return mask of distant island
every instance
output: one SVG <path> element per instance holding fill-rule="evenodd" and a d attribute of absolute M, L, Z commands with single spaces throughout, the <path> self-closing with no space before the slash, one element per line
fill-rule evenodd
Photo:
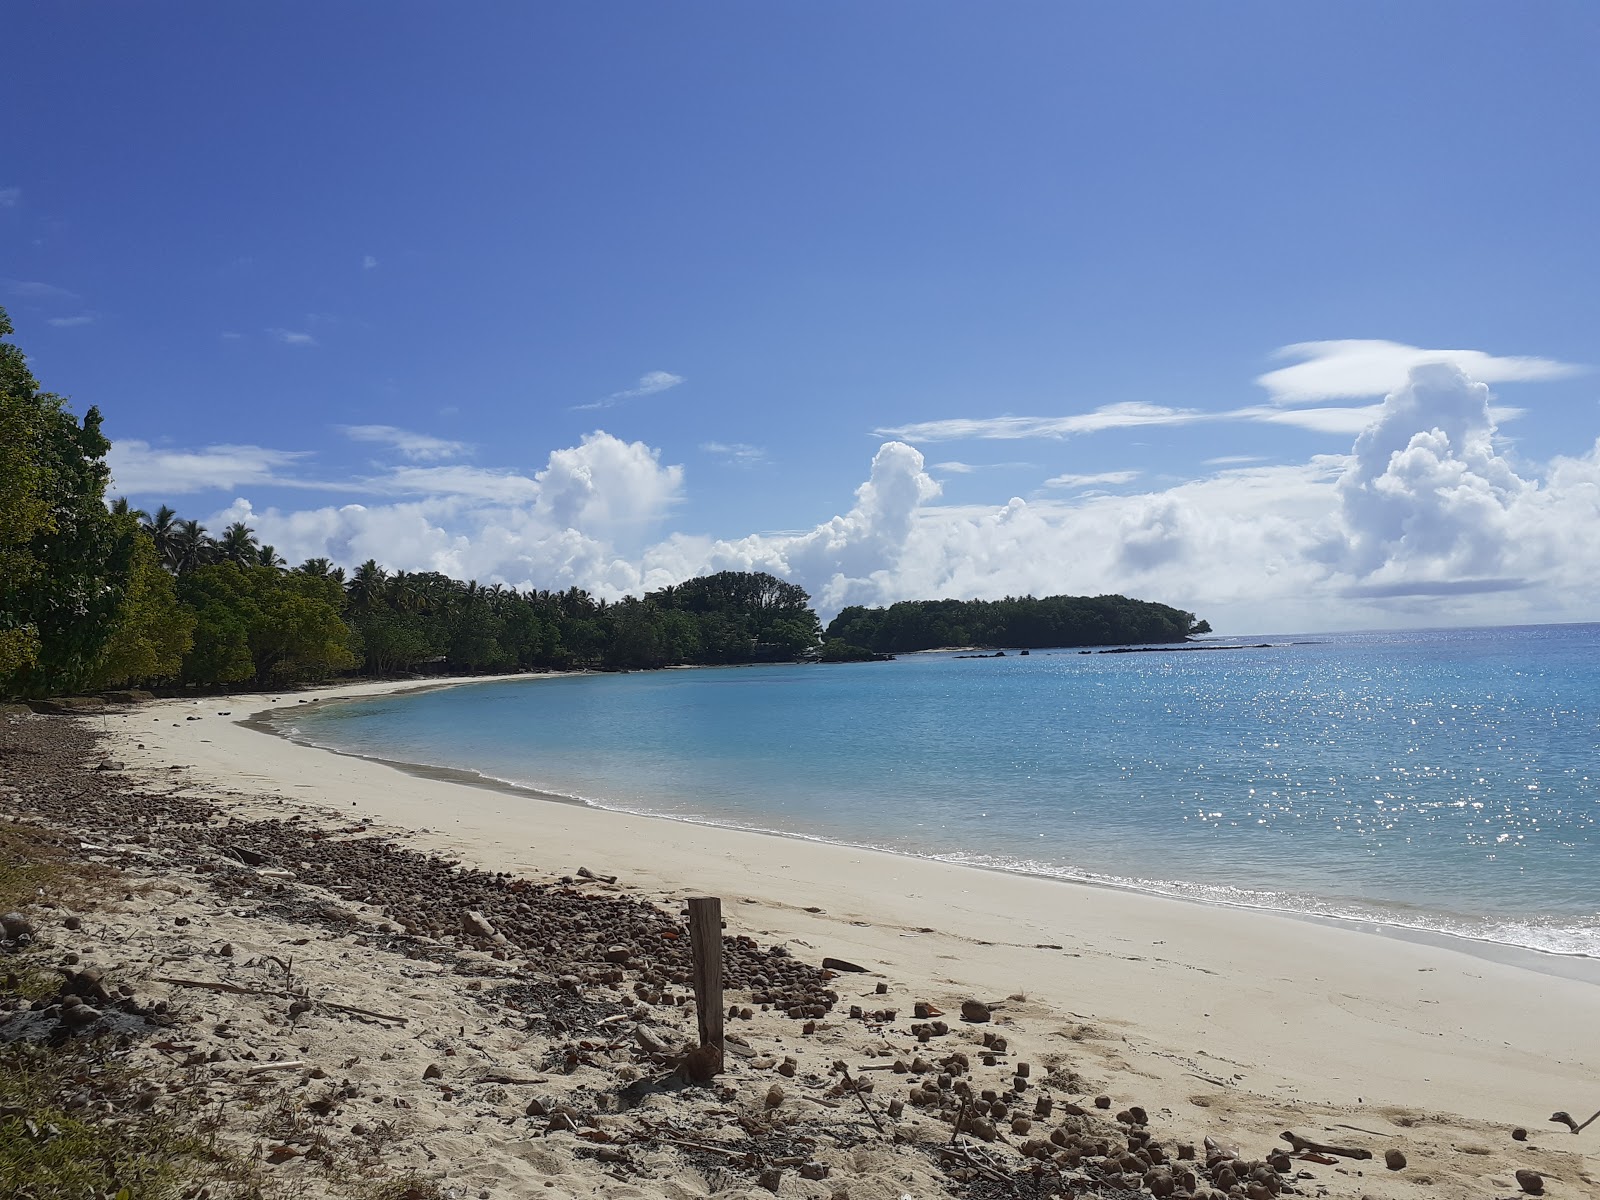
<path fill-rule="evenodd" d="M 995 601 L 949 599 L 899 602 L 886 608 L 846 607 L 825 629 L 822 655 L 826 659 L 841 659 L 943 648 L 1020 648 L 1147 645 L 1180 642 L 1211 631 L 1209 624 L 1190 613 L 1161 603 L 1132 599 L 1120 595 L 1011 597 Z"/>

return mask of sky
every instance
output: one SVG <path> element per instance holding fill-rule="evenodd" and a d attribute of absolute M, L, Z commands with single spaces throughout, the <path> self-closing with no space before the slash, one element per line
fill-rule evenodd
<path fill-rule="evenodd" d="M 906 599 L 1118 592 L 1174 604 L 1237 633 L 1600 620 L 1600 286 L 1599 8 L 1591 2 L 1158 4 L 843 2 L 95 4 L 62 1 L 7 13 L 7 120 L 0 123 L 0 298 L 43 385 L 104 413 L 116 494 L 220 527 L 243 519 L 292 563 L 313 556 L 618 598 L 716 569 L 765 569 L 808 587 L 820 611 Z"/>

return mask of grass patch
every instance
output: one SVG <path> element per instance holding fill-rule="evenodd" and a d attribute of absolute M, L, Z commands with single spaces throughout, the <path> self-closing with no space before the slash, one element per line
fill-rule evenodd
<path fill-rule="evenodd" d="M 209 1147 L 184 1118 L 142 1110 L 154 1108 L 127 1073 L 98 1061 L 91 1046 L 49 1048 L 21 1043 L 0 1048 L 0 1179 L 6 1180 L 7 1195 L 43 1200 L 68 1197 L 107 1200 L 176 1200 L 216 1160 Z"/>

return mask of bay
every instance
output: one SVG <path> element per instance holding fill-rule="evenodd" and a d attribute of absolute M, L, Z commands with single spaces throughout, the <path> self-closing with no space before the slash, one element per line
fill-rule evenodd
<path fill-rule="evenodd" d="M 1424 930 L 1562 954 L 1600 955 L 1600 624 L 1208 639 L 1202 652 L 1103 654 L 1061 650 L 983 659 L 930 652 L 883 663 L 682 670 L 503 681 L 297 708 L 279 722 L 297 740 L 376 758 L 454 770 L 610 808 L 1227 903 Z M 541 799 L 527 798 L 529 836 L 537 836 Z"/>

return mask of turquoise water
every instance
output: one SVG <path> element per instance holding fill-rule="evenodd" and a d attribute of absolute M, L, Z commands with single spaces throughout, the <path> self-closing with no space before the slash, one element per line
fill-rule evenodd
<path fill-rule="evenodd" d="M 1273 642 L 1272 649 L 1086 656 L 1070 650 L 979 660 L 927 653 L 876 664 L 736 668 L 516 680 L 305 708 L 283 714 L 292 737 L 357 754 L 464 770 L 611 808 L 846 843 L 992 867 L 1115 884 L 1173 895 L 1406 926 L 1567 954 L 1600 955 L 1600 625 L 1211 640 L 1211 644 Z M 528 798 L 528 824 L 535 829 L 541 800 Z"/>

